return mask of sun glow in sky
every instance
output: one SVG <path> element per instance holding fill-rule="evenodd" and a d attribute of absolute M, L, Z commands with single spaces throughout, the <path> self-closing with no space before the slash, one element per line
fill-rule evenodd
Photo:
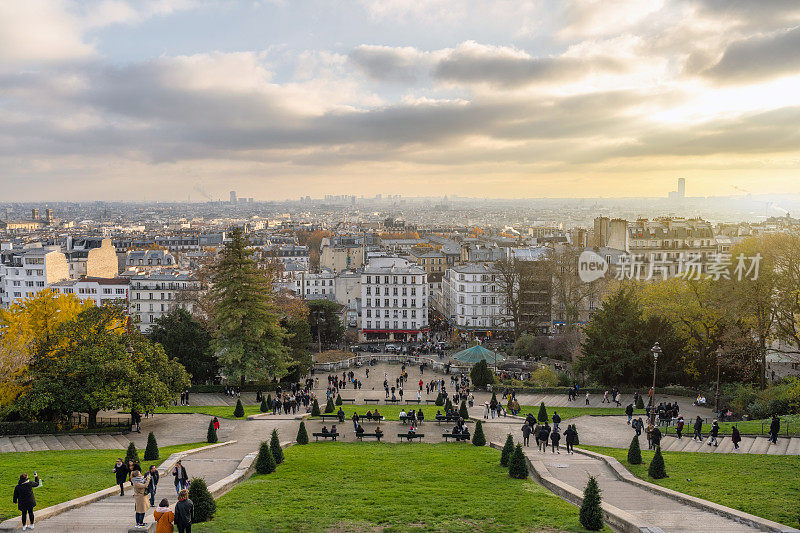
<path fill-rule="evenodd" d="M 681 176 L 689 179 L 689 195 L 731 194 L 733 186 L 760 192 L 800 194 L 800 3 L 792 0 L 434 0 L 292 1 L 176 0 L 30 0 L 0 3 L 0 185 L 7 200 L 184 199 L 198 186 L 223 199 L 232 188 L 262 200 L 341 194 L 457 195 L 503 197 L 663 196 Z"/>

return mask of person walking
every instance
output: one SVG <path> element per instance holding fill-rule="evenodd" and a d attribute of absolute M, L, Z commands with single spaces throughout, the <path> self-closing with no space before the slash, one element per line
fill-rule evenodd
<path fill-rule="evenodd" d="M 489 415 L 489 403 L 487 400 L 484 405 L 484 419 L 487 419 L 488 421 Z"/>
<path fill-rule="evenodd" d="M 659 428 L 657 426 L 652 428 L 651 438 L 652 442 L 652 447 L 655 448 L 660 446 L 661 438 L 662 438 L 662 434 Z"/>
<path fill-rule="evenodd" d="M 133 424 L 135 424 L 137 433 L 141 433 L 140 427 L 141 419 L 141 415 L 138 409 L 133 409 L 131 412 L 131 416 Z"/>
<path fill-rule="evenodd" d="M 191 533 L 191 527 L 193 519 L 193 503 L 189 497 L 188 490 L 182 489 L 178 495 L 178 501 L 175 507 L 174 516 L 174 523 L 177 527 L 179 533 Z"/>
<path fill-rule="evenodd" d="M 633 405 L 634 404 L 628 404 L 625 409 L 625 413 L 627 416 L 627 424 L 630 425 L 634 410 Z"/>
<path fill-rule="evenodd" d="M 742 439 L 739 431 L 736 425 L 733 425 L 732 430 L 731 441 L 732 441 L 734 445 L 734 449 L 737 450 L 739 449 L 739 443 L 740 443 Z"/>
<path fill-rule="evenodd" d="M 553 425 L 553 431 L 558 433 L 559 429 L 559 425 L 561 421 L 561 418 L 555 410 L 554 413 L 552 417 Z"/>
<path fill-rule="evenodd" d="M 554 427 L 552 433 L 551 431 L 550 437 L 552 448 L 552 453 L 555 454 L 557 453 L 560 454 L 559 448 L 560 434 Z"/>
<path fill-rule="evenodd" d="M 682 439 L 682 434 L 684 426 L 684 420 L 682 416 L 679 416 L 677 421 L 676 428 L 676 433 L 678 440 Z"/>
<path fill-rule="evenodd" d="M 585 397 L 585 405 L 590 405 L 590 396 L 588 391 L 587 390 Z"/>
<path fill-rule="evenodd" d="M 523 441 L 523 445 L 527 447 L 528 445 L 529 447 L 529 441 L 531 432 L 531 428 L 530 424 L 526 421 L 523 425 L 522 427 Z"/>
<path fill-rule="evenodd" d="M 699 414 L 696 418 L 694 426 L 693 440 L 699 440 L 701 443 L 703 439 L 702 434 L 702 419 Z"/>
<path fill-rule="evenodd" d="M 176 494 L 180 494 L 180 490 L 186 489 L 188 480 L 188 476 L 186 470 L 182 465 L 180 459 L 176 464 L 172 471 L 172 475 L 174 476 L 174 481 L 176 492 Z"/>
<path fill-rule="evenodd" d="M 148 486 L 148 490 L 150 498 L 150 506 L 153 507 L 155 506 L 155 497 L 160 476 L 158 471 L 155 465 L 151 465 L 148 472 L 150 480 Z"/>
<path fill-rule="evenodd" d="M 144 527 L 144 518 L 145 514 L 149 508 L 149 503 L 146 497 L 146 492 L 149 482 L 149 476 L 143 477 L 140 471 L 136 470 L 132 474 L 131 478 L 134 491 L 135 515 L 136 527 Z"/>
<path fill-rule="evenodd" d="M 713 441 L 714 446 L 717 447 L 718 446 L 718 442 L 717 438 L 719 433 L 719 425 L 717 420 L 715 419 L 712 424 L 708 446 L 711 446 Z"/>
<path fill-rule="evenodd" d="M 570 425 L 568 425 L 567 429 L 564 431 L 566 447 L 568 454 L 574 454 L 573 448 L 577 435 L 576 430 Z"/>
<path fill-rule="evenodd" d="M 122 458 L 118 458 L 112 471 L 115 473 L 116 481 L 120 488 L 120 496 L 124 496 L 124 485 L 128 477 L 129 471 L 128 466 L 124 462 Z"/>
<path fill-rule="evenodd" d="M 216 431 L 218 431 L 220 428 L 220 423 L 219 419 L 215 416 L 213 419 L 213 424 Z"/>
<path fill-rule="evenodd" d="M 156 533 L 173 533 L 174 529 L 173 525 L 175 518 L 174 512 L 169 507 L 169 503 L 167 499 L 162 499 L 159 504 L 159 506 L 155 508 L 153 516 L 156 522 Z"/>
<path fill-rule="evenodd" d="M 21 473 L 18 483 L 15 487 L 13 493 L 13 503 L 16 503 L 21 514 L 22 530 L 34 529 L 34 509 L 36 502 L 33 489 L 42 485 L 38 477 L 38 473 L 34 471 L 34 480 L 30 482 L 27 473 Z M 29 518 L 30 526 L 28 526 L 26 522 Z"/>
<path fill-rule="evenodd" d="M 777 444 L 778 435 L 780 431 L 780 420 L 777 414 L 774 414 L 770 425 L 770 444 Z"/>

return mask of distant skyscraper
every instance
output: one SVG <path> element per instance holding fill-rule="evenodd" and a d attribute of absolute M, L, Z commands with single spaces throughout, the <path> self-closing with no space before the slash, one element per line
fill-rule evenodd
<path fill-rule="evenodd" d="M 685 196 L 685 178 L 679 178 L 678 181 L 678 190 L 677 190 L 679 198 L 684 198 Z"/>
<path fill-rule="evenodd" d="M 234 204 L 237 203 L 237 196 L 236 191 L 230 191 L 230 203 Z"/>

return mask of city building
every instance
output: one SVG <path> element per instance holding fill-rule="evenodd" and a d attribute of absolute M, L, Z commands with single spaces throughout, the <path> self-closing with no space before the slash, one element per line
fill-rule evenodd
<path fill-rule="evenodd" d="M 441 288 L 440 311 L 453 327 L 463 330 L 468 330 L 483 334 L 493 331 L 512 329 L 513 325 L 508 314 L 503 294 L 498 285 L 498 273 L 493 266 L 485 263 L 469 263 L 448 268 L 442 280 Z"/>
<path fill-rule="evenodd" d="M 0 293 L 0 307 L 7 308 L 15 302 L 34 295 L 52 284 L 69 278 L 70 268 L 66 256 L 58 245 L 44 246 L 38 243 L 35 247 L 17 249 L 7 246 L 0 253 L 0 285 L 3 289 Z"/>
<path fill-rule="evenodd" d="M 428 285 L 425 270 L 405 259 L 388 257 L 371 259 L 361 274 L 361 341 L 373 340 L 406 341 L 422 340 L 429 330 L 428 321 Z"/>
<path fill-rule="evenodd" d="M 182 272 L 166 271 L 138 273 L 130 275 L 130 288 L 129 293 L 130 313 L 134 321 L 143 332 L 149 330 L 154 322 L 159 318 L 178 307 L 182 307 L 191 312 L 193 308 L 193 301 L 200 288 L 200 282 L 196 277 Z"/>
<path fill-rule="evenodd" d="M 109 303 L 116 303 L 123 302 L 126 309 L 128 304 L 128 292 L 130 285 L 130 279 L 122 277 L 114 278 L 83 277 L 80 279 L 69 279 L 56 282 L 49 287 L 55 292 L 62 294 L 70 294 L 76 296 L 82 301 L 91 300 L 95 305 L 100 306 Z"/>

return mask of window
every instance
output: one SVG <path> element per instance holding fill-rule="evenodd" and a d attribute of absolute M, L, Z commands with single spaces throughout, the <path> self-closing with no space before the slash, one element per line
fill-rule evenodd
<path fill-rule="evenodd" d="M 408 300 L 404 299 L 402 301 L 402 307 L 407 307 L 407 301 Z"/>
<path fill-rule="evenodd" d="M 366 294 L 369 295 L 371 294 L 371 288 L 372 287 L 368 286 L 366 288 Z"/>
<path fill-rule="evenodd" d="M 416 311 L 417 310 L 413 309 L 411 311 L 411 318 L 416 318 Z"/>
<path fill-rule="evenodd" d="M 372 310 L 368 309 L 366 311 L 366 317 L 370 318 L 371 316 L 371 311 Z"/>
<path fill-rule="evenodd" d="M 369 284 L 371 283 L 371 276 L 366 276 L 366 283 Z"/>
<path fill-rule="evenodd" d="M 366 327 L 367 329 L 371 329 L 371 321 L 368 320 L 366 323 Z"/>
<path fill-rule="evenodd" d="M 366 307 L 371 307 L 371 298 L 367 298 L 366 301 Z"/>
<path fill-rule="evenodd" d="M 43 288 L 45 286 L 45 282 L 43 281 L 37 281 L 36 284 L 37 287 Z"/>

